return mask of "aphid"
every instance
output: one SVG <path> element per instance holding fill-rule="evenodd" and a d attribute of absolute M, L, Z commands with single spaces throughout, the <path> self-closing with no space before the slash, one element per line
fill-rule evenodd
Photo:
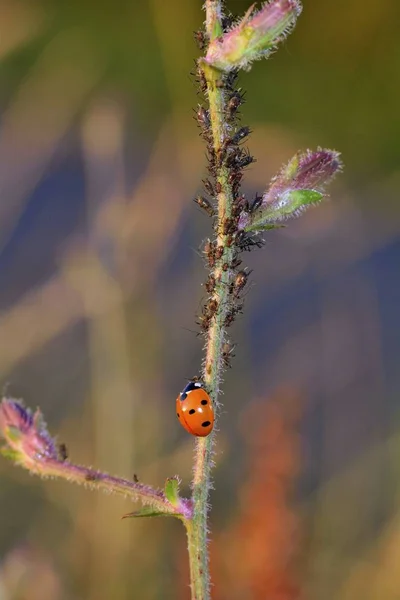
<path fill-rule="evenodd" d="M 224 251 L 224 247 L 222 246 L 217 246 L 215 250 L 215 259 L 218 260 L 222 257 Z"/>
<path fill-rule="evenodd" d="M 204 73 L 202 69 L 199 67 L 197 71 L 197 81 L 198 81 L 201 92 L 204 93 L 207 91 L 207 81 Z"/>
<path fill-rule="evenodd" d="M 213 207 L 209 201 L 205 198 L 202 196 L 196 196 L 198 197 L 194 198 L 194 202 L 207 213 L 210 217 L 214 216 L 215 212 Z"/>
<path fill-rule="evenodd" d="M 261 206 L 263 198 L 263 196 L 260 196 L 256 194 L 256 195 L 253 202 L 249 208 L 250 213 L 251 212 L 255 212 Z"/>
<path fill-rule="evenodd" d="M 227 151 L 229 143 L 229 138 L 227 138 L 223 143 L 221 147 L 219 148 L 218 153 L 218 164 L 221 165 L 222 165 L 227 155 Z"/>
<path fill-rule="evenodd" d="M 211 294 L 214 291 L 216 282 L 215 279 L 215 277 L 211 274 L 210 274 L 204 285 L 207 291 L 207 292 Z"/>
<path fill-rule="evenodd" d="M 194 436 L 204 437 L 210 434 L 213 428 L 214 422 L 214 412 L 211 399 L 200 381 L 190 381 L 176 399 L 176 413 L 179 420 L 184 429 Z"/>
<path fill-rule="evenodd" d="M 225 342 L 222 346 L 222 359 L 226 367 L 229 368 L 231 367 L 230 361 L 232 360 L 230 359 L 235 357 L 234 353 L 233 355 L 234 348 L 235 350 L 235 345 L 230 343 L 231 342 Z"/>
<path fill-rule="evenodd" d="M 242 260 L 237 257 L 236 257 L 232 260 L 231 267 L 233 270 L 242 264 Z"/>
<path fill-rule="evenodd" d="M 238 144 L 246 138 L 251 132 L 250 128 L 248 126 L 244 126 L 237 130 L 237 131 L 231 138 L 231 144 L 236 145 Z"/>
<path fill-rule="evenodd" d="M 210 316 L 202 314 L 203 315 L 198 315 L 198 316 L 196 323 L 200 326 L 202 332 L 205 333 L 208 331 L 210 324 Z"/>
<path fill-rule="evenodd" d="M 65 443 L 60 443 L 58 446 L 58 452 L 59 456 L 62 461 L 66 461 L 68 458 L 68 451 L 67 447 Z"/>
<path fill-rule="evenodd" d="M 237 168 L 241 169 L 244 168 L 254 162 L 256 162 L 256 159 L 247 152 L 243 152 L 241 156 L 237 158 L 236 163 Z"/>
<path fill-rule="evenodd" d="M 236 237 L 236 244 L 241 251 L 251 251 L 254 247 L 261 248 L 264 244 L 262 239 L 254 237 L 252 234 L 247 233 L 243 231 L 239 231 Z"/>
<path fill-rule="evenodd" d="M 242 103 L 242 97 L 239 91 L 234 91 L 227 103 L 226 108 L 226 115 L 228 119 L 228 120 L 232 120 L 235 116 L 237 112 L 238 109 Z"/>
<path fill-rule="evenodd" d="M 235 319 L 235 315 L 234 311 L 229 311 L 231 312 L 228 312 L 225 318 L 224 326 L 227 327 L 228 327 L 233 323 Z"/>
<path fill-rule="evenodd" d="M 243 270 L 238 272 L 234 280 L 231 285 L 232 285 L 231 291 L 233 295 L 237 297 L 246 284 L 249 276 L 252 271 L 247 271 Z"/>
<path fill-rule="evenodd" d="M 217 181 L 215 185 L 215 188 L 216 194 L 220 194 L 222 190 L 222 186 L 220 182 Z"/>
<path fill-rule="evenodd" d="M 234 170 L 232 171 L 231 171 L 228 177 L 228 183 L 233 186 L 235 185 L 239 185 L 241 180 L 243 177 L 243 173 L 239 172 L 241 171 Z"/>
<path fill-rule="evenodd" d="M 136 473 L 134 473 L 133 476 L 133 481 L 136 483 L 140 482 L 139 481 L 138 477 Z"/>
<path fill-rule="evenodd" d="M 226 164 L 229 168 L 233 168 L 237 170 L 239 169 L 238 164 L 242 156 L 243 152 L 238 147 L 234 147 L 228 155 L 226 159 Z"/>
<path fill-rule="evenodd" d="M 209 130 L 211 124 L 210 120 L 209 111 L 203 107 L 204 106 L 199 105 L 196 112 L 196 115 L 199 126 L 204 130 Z"/>
<path fill-rule="evenodd" d="M 210 180 L 208 179 L 204 179 L 206 180 L 202 180 L 204 187 L 207 193 L 212 196 L 215 196 L 215 193 L 214 188 Z"/>
<path fill-rule="evenodd" d="M 223 15 L 222 17 L 221 24 L 224 31 L 225 31 L 229 30 L 232 26 L 235 20 L 235 19 L 234 15 L 230 14 L 228 15 Z"/>
<path fill-rule="evenodd" d="M 238 77 L 238 73 L 239 73 L 238 69 L 232 69 L 226 76 L 226 88 L 233 91 L 236 81 Z"/>
<path fill-rule="evenodd" d="M 218 306 L 218 300 L 211 298 L 205 306 L 204 309 L 204 315 L 210 319 L 212 318 L 217 310 Z"/>
<path fill-rule="evenodd" d="M 207 258 L 209 267 L 213 267 L 215 264 L 215 243 L 214 243 L 210 241 L 212 240 L 208 239 L 204 246 L 204 251 L 203 251 Z"/>
<path fill-rule="evenodd" d="M 194 32 L 194 38 L 200 50 L 204 50 L 206 47 L 207 41 L 206 36 L 204 31 L 200 30 Z"/>
<path fill-rule="evenodd" d="M 233 217 L 228 217 L 224 219 L 222 228 L 222 232 L 225 236 L 236 231 L 237 227 L 237 219 Z"/>
<path fill-rule="evenodd" d="M 206 155 L 207 164 L 207 168 L 210 174 L 214 177 L 215 177 L 216 171 L 216 166 L 217 162 L 216 159 L 216 155 L 213 149 L 211 147 Z"/>

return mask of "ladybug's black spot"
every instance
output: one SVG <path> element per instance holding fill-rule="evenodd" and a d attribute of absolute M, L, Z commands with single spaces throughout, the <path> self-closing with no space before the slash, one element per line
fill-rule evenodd
<path fill-rule="evenodd" d="M 178 414 L 177 412 L 177 417 L 180 418 L 179 412 Z"/>
<path fill-rule="evenodd" d="M 205 421 L 202 423 L 202 427 L 207 427 L 211 424 L 210 421 Z"/>
<path fill-rule="evenodd" d="M 191 409 L 190 411 L 189 409 L 189 414 L 194 414 L 196 412 L 195 409 Z"/>
<path fill-rule="evenodd" d="M 203 405 L 207 405 L 208 401 L 204 399 L 202 400 L 201 401 L 202 406 Z"/>

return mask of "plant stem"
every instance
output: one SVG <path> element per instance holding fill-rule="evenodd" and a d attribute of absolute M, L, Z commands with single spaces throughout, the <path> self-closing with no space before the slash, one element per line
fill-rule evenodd
<path fill-rule="evenodd" d="M 231 268 L 224 270 L 223 265 L 231 265 L 234 251 L 228 244 L 228 235 L 224 233 L 224 220 L 231 217 L 233 199 L 232 186 L 228 183 L 229 170 L 218 158 L 225 136 L 226 127 L 224 90 L 218 83 L 219 73 L 209 68 L 204 71 L 206 78 L 214 153 L 217 158 L 216 180 L 220 185 L 220 192 L 217 196 L 218 204 L 217 246 L 223 246 L 223 253 L 213 269 L 213 275 L 217 283 L 213 295 L 218 304 L 218 308 L 210 324 L 207 336 L 203 379 L 217 409 L 219 405 L 218 400 L 220 379 L 223 366 L 222 351 L 225 335 L 225 322 L 229 307 L 229 287 L 232 277 Z M 210 596 L 210 581 L 207 542 L 207 522 L 208 504 L 215 432 L 212 432 L 208 437 L 198 438 L 196 442 L 194 474 L 192 485 L 193 511 L 193 521 L 187 527 L 192 594 L 192 600 L 207 600 Z M 221 2 L 217 0 L 206 0 L 206 27 L 210 40 L 221 32 Z"/>
<path fill-rule="evenodd" d="M 91 489 L 101 489 L 109 493 L 115 493 L 121 495 L 134 501 L 140 501 L 144 504 L 150 505 L 164 512 L 169 512 L 172 514 L 179 512 L 167 501 L 162 491 L 143 484 L 112 476 L 97 470 L 71 463 L 67 461 L 62 462 L 55 459 L 45 458 L 30 466 L 29 470 L 44 477 L 59 477 L 75 483 L 82 484 Z"/>

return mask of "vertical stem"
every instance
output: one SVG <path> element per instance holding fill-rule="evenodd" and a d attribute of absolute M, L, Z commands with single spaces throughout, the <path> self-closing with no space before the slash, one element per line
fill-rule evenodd
<path fill-rule="evenodd" d="M 217 160 L 216 173 L 216 180 L 220 185 L 220 192 L 217 197 L 218 203 L 217 246 L 223 246 L 222 257 L 216 261 L 213 274 L 217 283 L 213 295 L 218 304 L 217 310 L 211 321 L 207 336 L 203 379 L 217 409 L 222 366 L 222 349 L 225 333 L 225 322 L 228 311 L 229 287 L 232 277 L 232 269 L 223 269 L 224 264 L 231 264 L 234 251 L 228 244 L 228 235 L 224 233 L 224 220 L 231 217 L 233 198 L 232 188 L 228 180 L 228 168 L 218 159 L 225 135 L 226 126 L 224 89 L 219 83 L 221 74 L 210 68 L 205 68 L 204 73 L 206 78 L 214 152 Z M 210 582 L 207 541 L 207 518 L 213 450 L 215 439 L 215 431 L 208 436 L 196 440 L 194 475 L 192 484 L 194 513 L 192 522 L 186 525 L 187 529 L 192 593 L 192 600 L 206 600 L 210 598 Z M 221 21 L 221 0 L 207 0 L 205 5 L 206 11 L 206 27 L 209 38 L 213 38 L 222 32 Z"/>

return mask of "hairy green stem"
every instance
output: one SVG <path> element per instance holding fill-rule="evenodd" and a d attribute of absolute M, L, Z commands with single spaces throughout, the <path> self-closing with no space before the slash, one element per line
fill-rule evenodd
<path fill-rule="evenodd" d="M 109 493 L 114 493 L 121 495 L 134 501 L 140 501 L 144 504 L 153 506 L 163 512 L 167 512 L 174 514 L 179 512 L 166 499 L 162 491 L 140 483 L 109 475 L 100 471 L 65 461 L 49 458 L 45 458 L 32 463 L 30 466 L 26 466 L 31 472 L 46 477 L 59 477 L 74 483 L 83 484 L 91 489 L 101 489 Z"/>
<path fill-rule="evenodd" d="M 217 283 L 213 295 L 218 304 L 217 310 L 211 321 L 207 336 L 203 378 L 207 388 L 213 400 L 214 406 L 218 408 L 219 387 L 223 365 L 222 350 L 225 334 L 225 322 L 228 311 L 229 284 L 232 278 L 232 269 L 223 269 L 224 264 L 231 264 L 234 251 L 228 244 L 228 235 L 224 233 L 223 225 L 226 218 L 231 218 L 233 198 L 232 188 L 228 181 L 229 172 L 222 160 L 216 171 L 216 180 L 220 185 L 220 192 L 217 197 L 218 203 L 217 246 L 223 246 L 222 256 L 216 263 L 212 273 Z M 193 513 L 193 520 L 187 528 L 192 594 L 192 600 L 207 600 L 210 596 L 210 582 L 207 541 L 207 518 L 213 451 L 215 440 L 215 431 L 207 437 L 198 438 L 196 442 L 194 474 L 192 485 Z M 218 157 L 225 135 L 226 126 L 225 117 L 225 103 L 224 90 L 219 84 L 220 73 L 206 66 L 204 72 L 206 78 L 214 153 Z M 206 26 L 208 35 L 211 40 L 221 32 L 221 2 L 216 0 L 206 0 Z"/>

